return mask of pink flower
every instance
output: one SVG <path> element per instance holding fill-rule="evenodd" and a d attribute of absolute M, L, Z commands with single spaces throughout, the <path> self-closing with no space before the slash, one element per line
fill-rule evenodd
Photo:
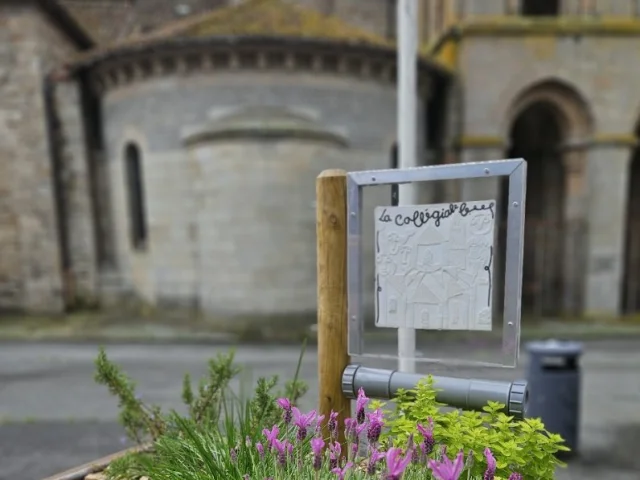
<path fill-rule="evenodd" d="M 418 430 L 423 438 L 423 441 L 420 446 L 424 459 L 432 452 L 435 445 L 435 440 L 433 432 L 433 420 L 429 417 L 429 427 L 427 428 L 420 424 L 417 425 Z"/>
<path fill-rule="evenodd" d="M 272 448 L 275 440 L 276 440 L 279 433 L 279 429 L 277 425 L 273 425 L 271 430 L 265 429 L 263 429 L 263 434 L 266 438 L 267 443 L 267 447 L 270 449 Z"/>
<path fill-rule="evenodd" d="M 483 480 L 493 480 L 495 475 L 496 469 L 496 461 L 492 454 L 491 450 L 487 447 L 484 451 L 484 454 L 487 461 L 487 468 L 483 476 Z"/>
<path fill-rule="evenodd" d="M 441 462 L 433 460 L 428 460 L 428 468 L 432 470 L 434 478 L 437 480 L 458 480 L 464 467 L 464 452 L 460 450 L 454 462 L 451 462 L 449 458 L 444 454 Z"/>
<path fill-rule="evenodd" d="M 370 444 L 373 445 L 377 443 L 380 437 L 381 432 L 384 424 L 383 419 L 383 415 L 380 409 L 377 409 L 376 411 L 368 414 L 369 425 L 367 431 L 367 437 Z"/>
<path fill-rule="evenodd" d="M 330 414 L 327 426 L 330 433 L 331 438 L 334 439 L 337 437 L 337 431 L 338 425 L 337 421 L 338 413 L 332 410 Z"/>
<path fill-rule="evenodd" d="M 390 448 L 386 454 L 387 474 L 387 480 L 400 480 L 404 472 L 404 471 L 411 461 L 411 456 L 410 451 L 403 459 L 401 456 L 402 451 L 398 448 Z"/>
<path fill-rule="evenodd" d="M 321 432 L 322 424 L 325 418 L 325 415 L 319 415 L 316 420 L 316 424 L 315 433 L 318 434 Z"/>
<path fill-rule="evenodd" d="M 376 467 L 379 461 L 383 459 L 385 455 L 374 448 L 372 448 L 370 454 L 369 461 L 367 467 L 367 475 L 374 475 L 376 471 Z"/>
<path fill-rule="evenodd" d="M 264 449 L 263 445 L 259 442 L 257 442 L 255 446 L 257 451 L 258 451 L 260 459 L 262 460 L 264 457 Z"/>
<path fill-rule="evenodd" d="M 339 480 L 344 480 L 345 476 L 348 471 L 353 465 L 353 463 L 349 462 L 341 469 L 337 467 L 332 469 L 331 471 L 338 476 Z"/>
<path fill-rule="evenodd" d="M 289 399 L 285 398 L 278 398 L 277 403 L 283 411 L 283 420 L 286 425 L 290 425 L 292 418 L 292 405 Z"/>
<path fill-rule="evenodd" d="M 509 480 L 521 480 L 523 479 L 522 475 L 516 472 L 512 472 L 508 479 Z"/>
<path fill-rule="evenodd" d="M 314 456 L 313 465 L 314 469 L 317 471 L 321 468 L 322 462 L 322 454 L 325 443 L 322 438 L 314 437 L 316 438 L 311 439 L 310 443 L 312 451 Z"/>
<path fill-rule="evenodd" d="M 345 437 L 350 438 L 354 435 L 355 435 L 355 427 L 357 424 L 356 419 L 350 417 L 345 419 Z"/>
<path fill-rule="evenodd" d="M 302 414 L 298 408 L 294 407 L 292 408 L 294 424 L 298 429 L 297 437 L 298 441 L 303 441 L 307 436 L 307 430 L 316 417 L 317 415 L 315 409 L 307 414 Z"/>
<path fill-rule="evenodd" d="M 341 446 L 339 442 L 329 443 L 329 455 L 330 459 L 329 468 L 332 469 L 337 468 L 340 455 L 341 455 Z"/>
<path fill-rule="evenodd" d="M 364 423 L 365 419 L 365 409 L 369 401 L 368 397 L 366 397 L 365 393 L 363 388 L 361 387 L 358 391 L 356 402 L 356 419 L 358 424 Z"/>
<path fill-rule="evenodd" d="M 273 444 L 277 452 L 279 464 L 284 467 L 286 464 L 287 458 L 287 454 L 289 450 L 289 445 L 290 445 L 288 441 L 282 441 L 275 439 Z"/>

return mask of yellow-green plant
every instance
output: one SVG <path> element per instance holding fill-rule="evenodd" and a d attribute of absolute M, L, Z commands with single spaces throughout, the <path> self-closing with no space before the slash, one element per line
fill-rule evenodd
<path fill-rule="evenodd" d="M 492 401 L 484 408 L 484 412 L 461 411 L 457 410 L 443 411 L 444 405 L 436 401 L 437 392 L 431 377 L 427 377 L 412 390 L 401 390 L 393 400 L 395 408 L 386 410 L 387 404 L 383 402 L 372 402 L 371 408 L 379 408 L 385 413 L 386 427 L 381 440 L 387 444 L 402 447 L 409 442 L 422 437 L 419 427 L 431 429 L 435 448 L 446 447 L 447 451 L 452 453 L 460 451 L 473 452 L 467 460 L 467 464 L 471 463 L 471 476 L 482 475 L 486 467 L 483 455 L 485 448 L 489 448 L 497 460 L 496 478 L 509 478 L 510 472 L 519 471 L 524 479 L 540 480 L 553 479 L 556 467 L 564 465 L 555 456 L 560 451 L 568 451 L 561 436 L 548 432 L 539 418 L 529 418 L 518 421 L 503 413 L 504 405 Z"/>

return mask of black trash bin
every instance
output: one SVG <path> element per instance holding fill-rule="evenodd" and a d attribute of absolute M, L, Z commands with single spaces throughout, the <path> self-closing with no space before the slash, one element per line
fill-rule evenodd
<path fill-rule="evenodd" d="M 527 344 L 527 350 L 530 355 L 528 379 L 530 394 L 527 417 L 534 418 L 541 418 L 547 430 L 562 436 L 571 452 L 560 452 L 565 456 L 572 456 L 578 453 L 580 412 L 581 376 L 579 361 L 583 351 L 582 344 L 575 342 L 563 342 L 552 340 L 543 342 L 534 342 Z"/>

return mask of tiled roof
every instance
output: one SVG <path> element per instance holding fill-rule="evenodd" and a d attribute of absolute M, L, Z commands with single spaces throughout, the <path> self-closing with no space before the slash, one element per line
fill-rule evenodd
<path fill-rule="evenodd" d="M 91 36 L 98 44 L 104 44 L 114 42 L 120 40 L 130 35 L 135 30 L 134 15 L 134 11 L 130 3 L 125 2 L 119 3 L 93 2 L 85 0 L 58 0 L 70 14 Z"/>
<path fill-rule="evenodd" d="M 227 4 L 227 0 L 139 0 L 134 2 L 127 0 L 58 0 L 75 19 L 91 34 L 98 44 L 103 45 L 121 41 L 135 33 L 148 32 L 174 21 L 180 16 L 176 7 L 180 5 L 187 7 L 187 14 L 197 14 L 215 9 Z"/>
<path fill-rule="evenodd" d="M 247 0 L 241 4 L 192 17 L 160 29 L 153 33 L 153 37 L 197 37 L 223 35 L 285 36 L 318 39 L 328 39 L 378 45 L 389 45 L 389 41 L 385 38 L 354 27 L 336 17 L 327 16 L 321 13 L 279 0 Z"/>
<path fill-rule="evenodd" d="M 384 47 L 392 47 L 393 43 L 385 38 L 354 27 L 337 18 L 279 0 L 247 0 L 241 4 L 195 15 L 176 21 L 147 33 L 135 33 L 122 40 L 113 42 L 73 59 L 74 62 L 88 60 L 92 57 L 143 46 L 174 40 L 224 36 L 295 38 L 313 40 L 330 40 L 362 45 Z"/>

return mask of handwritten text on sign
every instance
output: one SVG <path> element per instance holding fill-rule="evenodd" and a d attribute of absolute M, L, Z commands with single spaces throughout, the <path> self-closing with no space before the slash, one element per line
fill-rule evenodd
<path fill-rule="evenodd" d="M 376 326 L 393 328 L 404 327 L 429 330 L 472 330 L 489 331 L 492 327 L 492 281 L 494 253 L 495 200 L 444 204 L 375 208 L 376 274 Z"/>

